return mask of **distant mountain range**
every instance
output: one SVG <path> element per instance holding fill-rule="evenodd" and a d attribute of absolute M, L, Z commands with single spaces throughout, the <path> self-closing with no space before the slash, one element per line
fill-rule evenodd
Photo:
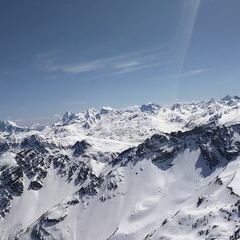
<path fill-rule="evenodd" d="M 0 240 L 51 240 L 55 239 L 72 240 L 161 240 L 226 239 L 233 240 L 240 239 L 240 97 L 227 96 L 221 99 L 190 103 L 179 103 L 169 106 L 162 106 L 152 103 L 121 109 L 114 109 L 110 107 L 104 107 L 99 110 L 92 109 L 79 113 L 68 112 L 51 125 L 43 128 L 25 128 L 8 121 L 0 121 Z"/>

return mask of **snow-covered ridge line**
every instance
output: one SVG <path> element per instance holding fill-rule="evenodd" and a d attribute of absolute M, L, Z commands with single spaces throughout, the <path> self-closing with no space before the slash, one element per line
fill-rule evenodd
<path fill-rule="evenodd" d="M 156 104 L 147 104 L 140 106 L 136 106 L 117 110 L 109 107 L 105 107 L 99 110 L 92 109 L 81 113 L 76 114 L 68 112 L 58 121 L 52 126 L 45 129 L 42 133 L 45 136 L 53 137 L 60 142 L 70 143 L 79 136 L 90 141 L 96 142 L 99 147 L 103 141 L 115 144 L 113 145 L 124 143 L 124 147 L 129 146 L 134 146 L 155 133 L 180 131 L 186 131 L 192 129 L 197 126 L 213 122 L 215 122 L 220 125 L 230 125 L 239 123 L 240 119 L 240 98 L 228 96 L 217 101 L 213 100 L 193 103 L 179 103 L 169 106 L 160 106 Z M 120 151 L 125 148 L 119 148 Z"/>
<path fill-rule="evenodd" d="M 66 112 L 61 119 L 63 123 L 66 123 L 70 121 L 75 118 L 82 118 L 80 117 L 90 118 L 92 113 L 98 116 L 100 115 L 111 114 L 119 114 L 123 112 L 131 112 L 138 111 L 150 113 L 155 113 L 155 114 L 160 110 L 158 109 L 171 110 L 179 110 L 182 108 L 186 110 L 193 110 L 191 109 L 197 107 L 201 108 L 205 108 L 211 105 L 216 105 L 224 107 L 225 106 L 231 107 L 238 106 L 240 103 L 240 97 L 236 96 L 230 96 L 228 95 L 224 97 L 216 100 L 213 98 L 207 101 L 203 101 L 179 102 L 175 103 L 171 105 L 160 105 L 156 103 L 151 103 L 144 104 L 140 106 L 138 105 L 130 106 L 125 108 L 121 108 L 117 109 L 110 106 L 103 106 L 102 108 L 98 109 L 93 108 L 91 109 L 87 109 L 86 111 L 78 113 Z"/>
<path fill-rule="evenodd" d="M 108 107 L 103 107 L 101 110 L 89 109 L 85 112 L 75 114 L 70 112 L 65 113 L 61 119 L 57 121 L 52 125 L 48 126 L 43 129 L 33 129 L 21 128 L 9 122 L 3 122 L 0 125 L 0 134 L 3 139 L 13 139 L 17 142 L 23 138 L 33 134 L 37 134 L 46 140 L 61 145 L 71 145 L 80 140 L 86 140 L 92 144 L 96 149 L 106 149 L 106 151 L 110 151 L 118 152 L 123 150 L 127 147 L 134 146 L 140 143 L 148 137 L 156 133 L 164 132 L 168 133 L 176 131 L 187 131 L 193 129 L 194 127 L 214 122 L 220 125 L 230 125 L 240 123 L 240 97 L 233 97 L 227 96 L 219 100 L 213 100 L 190 103 L 177 103 L 170 106 L 161 106 L 153 103 L 140 106 L 136 106 L 118 110 Z"/>
<path fill-rule="evenodd" d="M 160 108 L 166 111 L 170 109 L 173 110 L 184 108 L 190 110 L 196 107 L 202 108 L 207 107 L 211 105 L 217 105 L 221 107 L 232 107 L 240 105 L 240 96 L 230 96 L 228 95 L 224 97 L 219 99 L 213 98 L 207 101 L 202 101 L 204 100 L 198 101 L 179 101 L 171 105 L 160 105 L 156 103 L 149 103 L 141 105 L 142 106 L 136 105 L 117 109 L 110 106 L 104 106 L 100 109 L 90 108 L 85 111 L 77 113 L 67 112 L 58 120 L 57 120 L 52 124 L 55 125 L 61 123 L 71 122 L 71 120 L 78 118 L 91 118 L 91 115 L 95 114 L 96 116 L 114 113 L 130 112 L 139 111 L 150 113 L 157 113 Z M 13 127 L 24 128 L 17 125 L 14 121 L 4 120 L 0 121 L 0 131 L 3 131 L 6 126 L 11 126 Z"/>

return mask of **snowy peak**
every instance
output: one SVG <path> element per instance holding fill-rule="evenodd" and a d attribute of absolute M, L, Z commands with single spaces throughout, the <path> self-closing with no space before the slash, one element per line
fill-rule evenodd
<path fill-rule="evenodd" d="M 61 119 L 63 123 L 63 124 L 67 124 L 71 122 L 75 117 L 76 119 L 76 115 L 70 112 L 66 112 Z"/>
<path fill-rule="evenodd" d="M 14 123 L 10 121 L 0 121 L 0 132 L 12 133 L 15 132 L 22 132 L 26 130 L 25 128 L 22 128 L 18 126 Z"/>
<path fill-rule="evenodd" d="M 153 114 L 157 112 L 160 108 L 161 107 L 157 104 L 151 103 L 145 105 L 144 103 L 140 108 L 140 109 L 142 112 L 153 113 Z"/>
<path fill-rule="evenodd" d="M 107 114 L 111 112 L 116 112 L 116 110 L 110 107 L 102 107 L 99 113 L 101 115 Z"/>
<path fill-rule="evenodd" d="M 68 112 L 66 119 L 72 119 L 62 124 L 56 124 L 54 130 L 57 134 L 53 135 L 61 140 L 65 139 L 67 143 L 70 141 L 69 136 L 76 135 L 76 141 L 78 135 L 83 135 L 85 139 L 93 138 L 98 139 L 103 139 L 115 141 L 120 141 L 134 146 L 155 133 L 179 131 L 185 131 L 193 129 L 197 126 L 207 124 L 213 122 L 222 125 L 230 125 L 240 123 L 240 102 L 239 97 L 230 97 L 228 96 L 223 99 L 197 102 L 193 103 L 177 103 L 170 106 L 161 106 L 153 103 L 145 104 L 140 107 L 128 107 L 130 108 L 116 110 L 109 107 L 104 107 L 99 110 L 90 109 L 85 112 L 76 114 L 69 114 Z M 54 129 L 50 127 L 50 132 Z"/>
<path fill-rule="evenodd" d="M 227 105 L 232 106 L 239 104 L 240 100 L 240 97 L 236 96 L 231 97 L 231 96 L 228 95 L 226 96 L 225 97 L 221 99 L 221 102 Z"/>

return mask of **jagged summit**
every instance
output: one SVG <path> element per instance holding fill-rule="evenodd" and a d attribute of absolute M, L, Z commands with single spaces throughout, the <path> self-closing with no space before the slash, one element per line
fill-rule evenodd
<path fill-rule="evenodd" d="M 150 104 L 143 104 L 140 108 L 141 111 L 144 112 L 156 113 L 160 108 L 161 107 L 157 104 L 153 103 L 148 103 Z"/>
<path fill-rule="evenodd" d="M 13 122 L 11 121 L 1 121 L 0 119 L 0 132 L 12 133 L 15 132 L 22 132 L 26 130 L 25 128 L 20 127 Z"/>
<path fill-rule="evenodd" d="M 183 103 L 174 103 L 173 105 L 167 106 L 161 106 L 155 103 L 151 103 L 140 105 L 142 106 L 131 107 L 124 109 L 119 109 L 117 110 L 109 106 L 107 107 L 103 107 L 99 110 L 93 109 L 89 109 L 82 115 L 84 115 L 86 119 L 95 118 L 95 117 L 99 118 L 99 115 L 117 114 L 121 114 L 127 112 L 137 112 L 140 110 L 141 112 L 152 113 L 160 113 L 166 111 L 180 111 L 181 109 L 184 111 L 188 111 L 191 113 L 200 110 L 215 108 L 223 109 L 225 107 L 232 107 L 234 106 L 239 107 L 240 101 L 240 97 L 236 96 L 230 96 L 228 95 L 218 100 L 213 99 L 213 98 L 207 101 L 203 101 L 187 103 L 181 102 Z M 75 118 L 81 118 L 82 113 L 76 114 L 74 114 L 70 112 L 66 112 L 61 119 L 64 123 L 71 120 Z"/>
<path fill-rule="evenodd" d="M 69 112 L 67 112 L 63 115 L 61 119 L 63 123 L 63 124 L 67 124 L 68 123 L 76 117 L 77 116 L 73 113 L 68 111 Z"/>
<path fill-rule="evenodd" d="M 21 141 L 20 146 L 23 149 L 27 149 L 31 150 L 33 149 L 44 150 L 46 145 L 46 143 L 43 138 L 35 134 L 34 134 L 32 135 L 31 135 L 27 137 L 26 137 Z"/>
<path fill-rule="evenodd" d="M 219 115 L 223 114 L 227 115 L 232 111 L 236 110 L 240 108 L 240 97 L 236 96 L 230 96 L 228 95 L 224 97 L 216 100 L 212 98 L 212 100 L 187 103 L 182 102 L 167 106 L 161 106 L 155 103 L 150 103 L 139 106 L 130 107 L 121 109 L 115 109 L 109 106 L 100 108 L 100 110 L 94 109 L 88 109 L 84 112 L 78 113 L 67 112 L 57 121 L 52 125 L 66 125 L 78 123 L 79 125 L 83 125 L 88 129 L 103 118 L 105 119 L 109 117 L 109 120 L 115 117 L 124 117 L 128 115 L 130 120 L 137 117 L 141 117 L 143 113 L 156 115 L 160 120 L 168 118 L 167 121 L 171 121 L 170 118 L 181 118 L 180 115 L 192 115 L 192 119 L 190 116 L 187 120 L 191 121 L 194 118 L 198 117 L 203 118 L 203 121 L 205 121 L 204 117 L 208 115 Z M 18 126 L 14 123 L 9 121 L 0 121 L 0 132 L 6 131 L 7 132 L 20 131 L 27 130 Z M 38 128 L 40 132 L 43 128 Z M 228 120 L 226 117 L 224 121 Z"/>
<path fill-rule="evenodd" d="M 142 105 L 118 110 L 108 107 L 104 107 L 99 110 L 94 109 L 90 109 L 82 113 L 72 114 L 68 113 L 66 119 L 72 119 L 67 121 L 60 121 L 49 131 L 45 131 L 44 134 L 54 136 L 55 140 L 63 142 L 67 144 L 73 144 L 72 137 L 77 138 L 80 133 L 87 140 L 92 137 L 114 141 L 115 140 L 126 143 L 130 146 L 139 143 L 148 137 L 155 133 L 166 132 L 168 133 L 181 130 L 186 131 L 203 124 L 214 122 L 220 125 L 229 125 L 239 123 L 240 115 L 240 101 L 238 97 L 230 97 L 228 96 L 222 99 L 189 103 L 177 103 L 170 106 L 162 106 L 152 103 Z"/>
<path fill-rule="evenodd" d="M 111 112 L 116 112 L 116 110 L 110 107 L 102 107 L 100 110 L 99 114 L 102 115 L 103 114 L 107 114 Z"/>

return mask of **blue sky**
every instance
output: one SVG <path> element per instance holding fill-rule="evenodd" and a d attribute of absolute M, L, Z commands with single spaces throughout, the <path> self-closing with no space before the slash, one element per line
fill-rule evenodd
<path fill-rule="evenodd" d="M 165 104 L 181 101 L 187 101 L 222 97 L 227 94 L 234 95 L 239 95 L 240 83 L 240 27 L 240 0 L 210 0 L 123 0 L 119 1 L 113 0 L 50 0 L 0 0 L 0 119 L 38 119 L 50 117 L 57 113 L 62 113 L 68 110 L 78 112 L 90 107 L 99 107 L 105 105 L 119 107 L 150 102 Z"/>

